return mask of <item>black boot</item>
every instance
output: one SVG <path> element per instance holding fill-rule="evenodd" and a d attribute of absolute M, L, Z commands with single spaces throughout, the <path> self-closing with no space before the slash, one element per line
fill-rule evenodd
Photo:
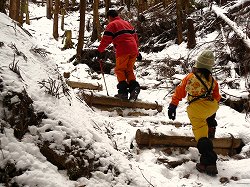
<path fill-rule="evenodd" d="M 117 86 L 118 90 L 118 94 L 117 94 L 113 97 L 117 97 L 118 98 L 127 100 L 128 98 L 128 83 L 125 81 L 120 81 Z"/>
<path fill-rule="evenodd" d="M 200 155 L 201 153 L 200 160 L 200 164 L 199 162 L 196 166 L 196 168 L 199 172 L 203 172 L 208 174 L 209 175 L 213 176 L 218 174 L 218 172 L 216 164 L 217 159 L 217 155 L 213 150 L 213 144 L 211 140 L 205 137 L 201 137 L 203 138 L 200 138 L 197 144 L 197 148 L 198 148 Z"/>
<path fill-rule="evenodd" d="M 129 82 L 129 91 L 130 95 L 129 100 L 135 100 L 133 101 L 137 100 L 137 98 L 140 92 L 140 86 L 138 82 L 135 80 L 133 80 Z"/>
<path fill-rule="evenodd" d="M 216 118 L 215 120 L 216 113 L 214 114 L 208 118 L 206 119 L 208 126 L 208 138 L 212 139 L 215 138 L 215 135 L 217 123 Z"/>

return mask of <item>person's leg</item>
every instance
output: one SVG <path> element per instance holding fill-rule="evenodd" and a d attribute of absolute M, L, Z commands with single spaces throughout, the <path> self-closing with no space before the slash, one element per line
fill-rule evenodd
<path fill-rule="evenodd" d="M 116 62 L 115 73 L 117 77 L 117 79 L 119 83 L 117 84 L 118 94 L 117 94 L 114 96 L 123 99 L 128 99 L 128 85 L 126 75 L 127 64 L 129 59 L 129 57 L 128 55 L 124 55 L 120 57 L 118 57 L 116 58 Z"/>
<path fill-rule="evenodd" d="M 206 119 L 208 126 L 208 138 L 213 139 L 215 137 L 216 127 L 217 126 L 217 122 L 215 118 L 216 117 L 216 113 L 214 113 L 214 114 Z"/>
<path fill-rule="evenodd" d="M 198 148 L 200 155 L 201 153 L 200 159 L 200 163 L 197 163 L 196 166 L 197 170 L 201 172 L 205 172 L 210 175 L 214 175 L 218 174 L 218 172 L 216 164 L 217 159 L 217 155 L 213 150 L 213 144 L 211 140 L 208 138 L 204 137 L 199 139 L 197 145 L 197 150 Z"/>
<path fill-rule="evenodd" d="M 128 83 L 125 81 L 121 81 L 117 84 L 118 94 L 115 95 L 115 97 L 122 99 L 128 99 Z"/>
<path fill-rule="evenodd" d="M 210 175 L 216 175 L 218 172 L 216 165 L 217 155 L 213 150 L 213 145 L 212 141 L 208 138 L 208 127 L 206 119 L 218 110 L 218 104 L 214 102 L 201 100 L 199 100 L 190 104 L 187 108 L 187 110 L 188 116 L 192 125 L 193 132 L 195 137 L 195 139 L 197 142 L 197 149 L 198 149 L 200 154 L 201 154 L 200 158 L 200 162 L 196 166 L 197 170 L 201 172 L 205 172 Z"/>
<path fill-rule="evenodd" d="M 127 81 L 127 77 L 126 72 L 128 66 L 129 56 L 130 55 L 122 55 L 124 56 L 116 57 L 116 65 L 114 71 L 117 77 L 118 82 L 125 81 Z"/>
<path fill-rule="evenodd" d="M 130 55 L 129 56 L 128 65 L 126 70 L 126 74 L 129 85 L 129 91 L 130 95 L 129 99 L 132 100 L 136 100 L 140 92 L 140 86 L 138 82 L 137 83 L 136 78 L 134 74 L 134 64 L 136 60 L 137 56 L 137 54 L 132 54 Z"/>
<path fill-rule="evenodd" d="M 128 60 L 126 72 L 126 77 L 128 82 L 133 81 L 131 80 L 136 80 L 136 78 L 134 74 L 134 64 L 136 60 L 137 56 L 137 54 L 131 54 L 127 57 L 129 57 Z"/>

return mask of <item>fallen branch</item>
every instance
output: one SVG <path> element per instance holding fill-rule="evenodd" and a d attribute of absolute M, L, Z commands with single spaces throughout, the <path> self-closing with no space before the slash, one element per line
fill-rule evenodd
<path fill-rule="evenodd" d="M 223 13 L 224 11 L 223 9 L 219 8 L 220 7 L 214 5 L 213 7 L 212 5 L 212 9 L 216 14 L 217 16 L 221 18 L 224 22 L 228 24 L 236 34 L 244 43 L 249 50 L 250 48 L 250 40 L 243 31 L 243 29 L 239 28 L 236 23 L 231 20 Z"/>

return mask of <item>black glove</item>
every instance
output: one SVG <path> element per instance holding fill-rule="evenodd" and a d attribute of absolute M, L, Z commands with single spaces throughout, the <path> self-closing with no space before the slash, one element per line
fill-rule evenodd
<path fill-rule="evenodd" d="M 142 56 L 140 52 L 137 57 L 137 60 L 140 61 L 142 60 Z"/>
<path fill-rule="evenodd" d="M 171 103 L 170 104 L 168 108 L 168 113 L 169 119 L 175 120 L 176 116 L 176 110 L 177 106 Z"/>

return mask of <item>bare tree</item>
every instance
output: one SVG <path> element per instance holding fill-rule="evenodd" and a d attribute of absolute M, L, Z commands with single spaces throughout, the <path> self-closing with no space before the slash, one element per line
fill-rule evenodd
<path fill-rule="evenodd" d="M 80 19 L 79 30 L 78 43 L 77 48 L 77 52 L 76 56 L 77 60 L 80 60 L 81 58 L 81 54 L 84 42 L 84 38 L 85 24 L 85 18 L 86 4 L 86 0 L 80 0 Z"/>

